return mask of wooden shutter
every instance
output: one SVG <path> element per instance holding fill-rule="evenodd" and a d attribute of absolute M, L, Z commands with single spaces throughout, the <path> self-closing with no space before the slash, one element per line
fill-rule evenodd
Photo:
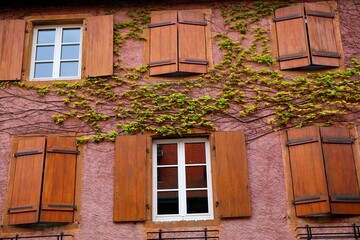
<path fill-rule="evenodd" d="M 86 48 L 86 75 L 91 77 L 113 75 L 113 15 L 107 15 L 105 16 L 95 16 L 87 18 Z"/>
<path fill-rule="evenodd" d="M 8 221 L 9 225 L 24 224 L 34 223 L 38 222 L 41 189 L 42 175 L 44 160 L 45 137 L 33 137 L 19 140 L 17 150 L 14 156 L 15 166 L 15 170 L 12 185 L 12 192 L 10 206 L 8 209 L 9 219 Z"/>
<path fill-rule="evenodd" d="M 1 20 L 0 23 L 0 80 L 20 80 L 22 72 L 22 63 L 24 47 L 25 21 L 23 20 Z"/>
<path fill-rule="evenodd" d="M 338 52 L 336 42 L 333 18 L 334 20 L 334 15 L 331 11 L 330 7 L 327 3 L 323 4 L 317 3 L 305 3 L 305 8 L 307 20 L 309 41 L 310 47 L 311 56 L 313 65 L 318 65 L 334 67 L 339 67 L 340 61 L 339 62 L 340 55 Z"/>
<path fill-rule="evenodd" d="M 146 136 L 142 135 L 132 136 L 119 136 L 116 138 L 115 149 L 114 192 L 114 222 L 125 221 L 144 221 L 146 218 L 146 183 L 148 179 L 146 177 L 146 157 L 147 151 Z"/>
<path fill-rule="evenodd" d="M 304 216 L 320 214 L 330 213 L 329 199 L 327 190 L 326 179 L 323 160 L 318 127 L 315 126 L 305 128 L 288 130 L 287 133 L 287 140 L 286 144 L 288 147 L 292 179 L 294 198 L 293 202 L 295 206 L 297 216 Z"/>
<path fill-rule="evenodd" d="M 43 188 L 40 221 L 43 222 L 61 222 L 68 223 L 73 222 L 73 217 L 75 208 L 75 190 L 76 168 L 77 151 L 76 148 L 76 139 L 67 137 L 48 137 L 46 151 L 46 156 L 44 172 Z"/>
<path fill-rule="evenodd" d="M 360 214 L 360 197 L 358 177 L 357 177 L 354 159 L 354 141 L 351 137 L 348 129 L 344 128 L 326 127 L 328 128 L 322 127 L 321 131 L 323 151 L 327 177 L 328 189 L 330 197 L 331 211 L 334 214 Z"/>
<path fill-rule="evenodd" d="M 310 60 L 308 48 L 308 43 L 305 22 L 304 7 L 303 3 L 298 5 L 289 7 L 281 8 L 275 10 L 275 16 L 274 20 L 276 28 L 277 37 L 278 51 L 279 55 L 278 60 L 280 63 L 280 69 L 282 70 L 303 67 L 310 65 Z"/>
<path fill-rule="evenodd" d="M 245 137 L 243 131 L 235 131 L 231 132 L 218 132 L 214 134 L 215 148 L 215 165 L 213 168 L 217 173 L 217 194 L 220 211 L 220 216 L 225 218 L 228 217 L 240 217 L 251 216 L 251 209 L 250 192 L 248 180 L 248 175 L 246 154 L 245 141 Z"/>
<path fill-rule="evenodd" d="M 157 75 L 178 72 L 178 54 L 177 50 L 178 46 L 177 37 L 177 11 L 170 11 L 164 13 L 153 15 L 151 18 L 151 22 L 149 26 L 150 30 L 150 63 L 149 61 L 150 76 Z"/>
<path fill-rule="evenodd" d="M 179 72 L 202 73 L 206 73 L 208 64 L 206 50 L 205 26 L 208 24 L 205 20 L 205 16 L 203 13 L 184 11 L 178 11 L 178 19 L 179 24 L 178 28 L 179 36 Z"/>

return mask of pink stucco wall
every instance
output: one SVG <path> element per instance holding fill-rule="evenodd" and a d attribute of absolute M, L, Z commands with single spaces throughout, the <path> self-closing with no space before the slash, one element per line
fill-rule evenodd
<path fill-rule="evenodd" d="M 276 132 L 247 142 L 247 155 L 252 207 L 252 217 L 222 220 L 220 226 L 209 226 L 220 230 L 220 239 L 228 240 L 247 239 L 271 240 L 276 239 L 295 239 L 295 230 L 293 225 L 289 224 L 287 199 L 280 134 Z M 70 232 L 80 240 L 94 239 L 109 240 L 116 239 L 144 239 L 146 228 L 143 223 L 113 223 L 113 200 L 114 144 L 109 142 L 102 143 L 88 143 L 83 146 L 83 152 L 81 186 L 80 227 Z M 14 114 L 8 114 L 0 117 L 0 221 L 5 210 L 4 206 L 8 183 L 9 163 L 12 137 L 22 134 L 42 134 L 57 133 L 69 131 L 73 132 L 90 133 L 90 129 L 80 121 L 74 120 L 68 122 L 63 126 L 57 126 L 53 124 L 51 117 L 57 110 L 58 105 L 63 107 L 61 99 L 51 94 L 40 98 L 36 93 L 26 92 L 17 88 L 12 87 L 8 89 L 0 89 L 2 110 L 6 109 Z M 360 51 L 357 29 L 360 25 L 359 10 L 359 3 L 354 0 L 345 0 L 340 3 L 338 9 L 340 16 L 340 25 L 346 64 L 350 65 L 350 57 L 359 57 Z M 45 14 L 66 14 L 84 13 L 101 14 L 107 11 L 106 7 L 101 8 L 63 7 L 65 8 L 35 9 L 19 9 L 15 12 L 10 9 L 0 13 L 0 19 L 11 19 L 30 15 Z M 126 66 L 136 67 L 143 64 L 143 42 L 130 40 L 122 47 L 120 58 Z M 223 21 L 220 10 L 213 9 L 211 28 L 212 34 L 223 31 Z M 165 4 L 161 6 L 167 9 L 184 9 L 209 8 L 208 4 Z M 238 123 L 234 125 L 218 125 L 217 129 L 223 131 L 241 129 L 256 133 L 256 127 Z M 126 19 L 126 8 L 119 8 L 114 15 L 115 22 Z M 215 63 L 221 61 L 222 54 L 213 42 L 212 56 Z M 48 232 L 59 232 L 63 231 L 61 227 L 33 232 L 28 234 L 42 234 Z M 270 29 L 270 19 L 264 19 L 261 23 L 264 28 Z M 104 125 L 104 130 L 111 130 L 111 126 Z M 26 109 L 28 114 L 19 112 Z M 51 105 L 47 104 L 48 99 L 52 101 Z M 39 100 L 34 104 L 33 99 Z"/>

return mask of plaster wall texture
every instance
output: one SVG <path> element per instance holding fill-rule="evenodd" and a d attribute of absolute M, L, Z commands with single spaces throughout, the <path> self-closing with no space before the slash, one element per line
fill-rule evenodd
<path fill-rule="evenodd" d="M 248 167 L 252 206 L 252 217 L 240 219 L 233 219 L 221 220 L 220 226 L 211 226 L 220 230 L 220 239 L 229 240 L 240 240 L 255 239 L 268 240 L 277 239 L 282 240 L 295 239 L 294 225 L 289 224 L 284 171 L 279 133 L 274 133 L 247 142 L 247 151 Z M 79 228 L 70 231 L 75 235 L 75 239 L 87 240 L 98 239 L 104 240 L 117 239 L 144 239 L 147 229 L 142 223 L 112 223 L 113 203 L 114 143 L 105 142 L 100 144 L 90 143 L 85 144 L 82 150 L 83 154 L 81 179 L 80 210 L 80 221 Z M 44 98 L 40 98 L 35 95 L 23 95 L 28 98 L 16 98 L 25 93 L 12 94 L 15 90 L 11 88 L 7 91 L 1 90 L 0 95 L 12 100 L 3 104 L 8 104 L 9 111 L 13 111 L 15 116 L 20 110 L 43 109 L 40 114 L 33 116 L 30 111 L 28 115 L 24 115 L 26 121 L 15 119 L 14 121 L 2 122 L 0 137 L 0 221 L 3 214 L 8 182 L 9 160 L 11 152 L 11 138 L 19 134 L 54 133 L 75 131 L 86 133 L 91 130 L 75 120 L 62 127 L 58 127 L 52 123 L 51 115 L 61 103 L 60 99 L 50 95 Z M 352 0 L 344 0 L 339 6 L 341 30 L 346 64 L 350 64 L 350 57 L 358 57 L 360 53 L 359 42 L 356 32 L 352 26 L 360 25 L 359 18 L 356 14 L 359 10 L 359 2 Z M 143 65 L 143 43 L 139 41 L 127 41 L 121 50 L 120 56 L 124 65 L 132 67 Z M 80 13 L 103 14 L 107 8 L 75 8 L 65 7 L 47 9 L 46 14 L 73 14 Z M 44 9 L 20 9 L 15 13 L 8 10 L 0 14 L 0 19 L 15 18 L 27 15 L 43 14 Z M 212 14 L 211 30 L 213 35 L 224 30 L 224 23 L 219 10 L 214 10 Z M 221 131 L 253 128 L 255 133 L 258 126 L 240 124 L 234 125 L 223 124 L 216 127 Z M 196 4 L 163 5 L 168 9 L 185 9 L 208 8 L 208 5 Z M 214 63 L 222 61 L 222 54 L 214 42 L 212 52 Z M 126 9 L 121 9 L 114 13 L 115 23 L 126 19 Z M 30 234 L 42 234 L 62 231 L 61 227 L 36 231 L 29 229 Z M 271 24 L 267 19 L 261 22 L 262 27 L 269 29 Z M 52 100 L 52 105 L 44 104 L 45 100 Z M 31 100 L 34 98 L 38 100 L 35 105 Z M 112 130 L 110 125 L 104 129 Z M 238 38 L 237 34 L 231 37 Z"/>

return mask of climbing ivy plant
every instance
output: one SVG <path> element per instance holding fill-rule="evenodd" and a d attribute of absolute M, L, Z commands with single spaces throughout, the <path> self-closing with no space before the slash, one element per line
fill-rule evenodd
<path fill-rule="evenodd" d="M 262 131 L 259 136 L 275 130 L 293 127 L 300 127 L 316 123 L 330 125 L 334 122 L 343 120 L 352 113 L 359 112 L 360 91 L 359 86 L 360 63 L 354 59 L 352 68 L 324 73 L 311 73 L 306 76 L 284 77 L 274 68 L 275 61 L 270 54 L 269 41 L 269 29 L 264 27 L 261 21 L 269 20 L 275 8 L 286 6 L 290 2 L 278 1 L 269 2 L 255 1 L 248 4 L 219 5 L 215 7 L 220 10 L 224 20 L 223 31 L 217 33 L 212 40 L 223 54 L 222 60 L 218 62 L 205 74 L 174 80 L 151 81 L 148 76 L 148 69 L 146 65 L 133 68 L 123 65 L 121 61 L 121 48 L 126 41 L 147 41 L 143 32 L 150 20 L 150 9 L 133 9 L 128 12 L 129 20 L 114 23 L 114 52 L 117 57 L 114 65 L 115 75 L 108 77 L 86 78 L 83 82 L 73 83 L 59 82 L 49 86 L 38 87 L 18 82 L 17 86 L 37 91 L 41 97 L 51 91 L 60 96 L 69 110 L 52 116 L 54 123 L 60 125 L 72 118 L 78 118 L 93 129 L 92 141 L 97 142 L 107 140 L 114 141 L 117 134 L 132 134 L 148 131 L 163 135 L 183 134 L 191 132 L 195 128 L 215 129 L 223 124 L 229 127 L 252 123 Z M 112 125 L 112 130 L 105 132 L 103 125 L 109 121 Z M 90 138 L 82 137 L 79 142 L 86 142 Z M 2 83 L 2 87 L 7 87 L 9 83 Z"/>

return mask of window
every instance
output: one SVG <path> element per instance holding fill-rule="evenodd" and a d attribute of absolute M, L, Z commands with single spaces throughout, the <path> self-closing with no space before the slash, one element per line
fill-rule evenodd
<path fill-rule="evenodd" d="M 15 150 L 11 165 L 9 185 L 7 213 L 7 225 L 17 225 L 43 223 L 72 223 L 74 220 L 74 213 L 77 209 L 75 202 L 75 194 L 77 163 L 77 158 L 76 139 L 72 137 L 61 137 L 50 136 L 46 137 L 23 137 L 17 140 L 15 144 Z"/>
<path fill-rule="evenodd" d="M 114 222 L 143 221 L 151 221 L 158 222 L 162 221 L 205 220 L 234 217 L 244 217 L 251 216 L 251 206 L 245 147 L 245 137 L 243 132 L 239 131 L 232 132 L 216 132 L 205 137 L 177 139 L 152 139 L 149 135 L 117 136 L 115 146 L 114 205 Z"/>
<path fill-rule="evenodd" d="M 72 25 L 70 26 L 57 26 L 35 27 L 34 32 L 33 52 L 31 67 L 32 67 L 31 74 L 31 80 L 52 79 L 79 79 L 80 77 L 82 32 L 81 26 L 77 25 Z"/>
<path fill-rule="evenodd" d="M 153 142 L 153 159 L 157 160 L 153 162 L 153 220 L 200 220 L 213 219 L 211 176 L 210 155 L 209 143 L 207 139 L 198 139 L 158 140 Z"/>
<path fill-rule="evenodd" d="M 200 12 L 180 11 L 167 11 L 164 12 L 153 14 L 151 18 L 151 22 L 149 26 L 150 30 L 149 49 L 149 62 L 150 76 L 166 74 L 174 74 L 205 73 L 207 72 L 208 60 L 208 54 L 206 50 L 207 43 L 206 38 L 207 34 L 206 31 L 207 21 L 205 21 L 205 14 Z"/>
<path fill-rule="evenodd" d="M 277 37 L 278 55 L 278 59 L 281 70 L 301 68 L 309 69 L 314 68 L 340 67 L 340 58 L 339 49 L 337 45 L 338 40 L 335 33 L 334 22 L 335 15 L 331 11 L 329 4 L 313 3 L 307 3 L 283 8 L 276 9 L 274 19 Z"/>
<path fill-rule="evenodd" d="M 292 184 L 293 202 L 297 216 L 317 216 L 335 214 L 360 214 L 359 162 L 359 147 L 351 133 L 357 130 L 352 129 L 333 127 L 324 127 L 312 126 L 307 128 L 288 130 L 286 133 L 286 144 L 288 153 Z"/>
<path fill-rule="evenodd" d="M 113 74 L 113 15 L 100 16 L 80 17 L 77 15 L 69 16 L 41 16 L 29 17 L 28 20 L 0 20 L 0 66 L 0 80 L 24 80 L 37 81 L 60 80 L 76 80 L 86 76 L 93 77 L 111 75 Z M 25 24 L 27 24 L 29 31 L 25 31 Z"/>

